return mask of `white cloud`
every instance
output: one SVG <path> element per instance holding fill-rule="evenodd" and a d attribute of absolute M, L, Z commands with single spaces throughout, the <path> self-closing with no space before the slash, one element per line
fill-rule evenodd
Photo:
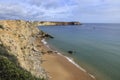
<path fill-rule="evenodd" d="M 84 22 L 104 22 L 102 21 L 110 22 L 108 21 L 117 22 L 115 21 L 119 22 L 120 20 L 120 1 L 118 0 L 0 0 L 0 19 L 19 19 L 36 20 L 68 20 L 66 21 L 78 20 Z M 93 19 L 90 19 L 91 18 Z"/>

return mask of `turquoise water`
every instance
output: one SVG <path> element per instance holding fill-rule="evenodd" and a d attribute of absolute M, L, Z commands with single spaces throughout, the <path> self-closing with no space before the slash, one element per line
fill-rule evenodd
<path fill-rule="evenodd" d="M 71 57 L 81 66 L 85 69 L 91 74 L 95 76 L 97 80 L 120 80 L 120 24 L 84 24 L 82 25 L 68 26 L 64 26 L 44 27 L 44 26 L 39 28 L 43 30 L 43 31 L 48 33 L 55 37 L 56 38 L 47 40 L 50 45 L 55 48 L 62 52 L 63 54 Z M 71 55 L 66 52 L 70 50 L 74 50 L 75 52 L 75 53 Z"/>

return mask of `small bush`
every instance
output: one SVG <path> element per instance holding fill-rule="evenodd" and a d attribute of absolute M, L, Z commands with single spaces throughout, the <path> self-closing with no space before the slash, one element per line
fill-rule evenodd
<path fill-rule="evenodd" d="M 1 24 L 0 27 L 1 29 L 5 29 L 4 28 Z"/>
<path fill-rule="evenodd" d="M 7 58 L 0 55 L 0 80 L 45 80 L 43 79 L 37 78 L 31 75 L 31 73 L 19 67 L 14 63 L 12 62 Z"/>

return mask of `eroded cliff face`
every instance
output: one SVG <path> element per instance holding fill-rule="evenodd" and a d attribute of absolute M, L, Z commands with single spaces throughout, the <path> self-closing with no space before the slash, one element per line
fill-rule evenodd
<path fill-rule="evenodd" d="M 7 50 L 9 54 L 10 55 L 14 55 L 17 59 L 18 65 L 19 65 L 23 68 L 30 72 L 37 77 L 42 77 L 47 78 L 46 74 L 44 70 L 41 66 L 42 59 L 41 58 L 42 53 L 36 48 L 37 44 L 35 44 L 35 40 L 38 36 L 39 37 L 41 36 L 39 35 L 41 31 L 38 30 L 36 26 L 35 28 L 36 25 L 31 22 L 20 20 L 1 20 L 0 23 L 0 45 L 1 45 L 3 45 L 6 51 Z M 1 53 L 3 54 L 5 53 L 2 46 L 0 48 Z"/>

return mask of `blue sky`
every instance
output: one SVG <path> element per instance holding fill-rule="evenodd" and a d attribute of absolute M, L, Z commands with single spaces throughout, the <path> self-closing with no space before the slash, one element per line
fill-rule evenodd
<path fill-rule="evenodd" d="M 18 19 L 31 20 L 48 21 L 79 21 L 85 23 L 87 22 L 92 23 L 120 23 L 120 0 L 0 0 L 0 19 Z"/>

